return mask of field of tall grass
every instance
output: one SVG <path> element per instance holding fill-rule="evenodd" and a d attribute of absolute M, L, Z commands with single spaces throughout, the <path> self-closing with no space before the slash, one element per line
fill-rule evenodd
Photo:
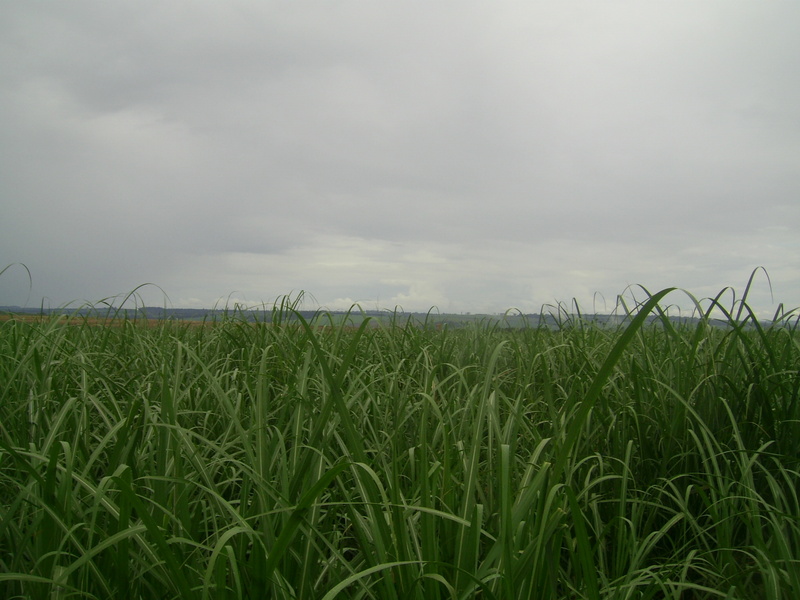
<path fill-rule="evenodd" d="M 276 302 L 267 321 L 253 323 L 235 315 L 203 326 L 123 320 L 103 325 L 78 316 L 0 322 L 0 598 L 90 598 L 515 599 L 519 598 L 658 599 L 800 599 L 800 335 L 790 313 L 761 324 L 744 303 L 723 310 L 727 325 L 712 325 L 708 309 L 696 322 L 677 324 L 662 313 L 667 289 L 635 305 L 619 327 L 602 327 L 577 318 L 561 319 L 559 327 L 504 328 L 486 323 L 449 331 L 395 316 L 387 326 L 359 318 L 357 327 L 336 325 L 324 315 L 307 322 L 289 297 Z"/>

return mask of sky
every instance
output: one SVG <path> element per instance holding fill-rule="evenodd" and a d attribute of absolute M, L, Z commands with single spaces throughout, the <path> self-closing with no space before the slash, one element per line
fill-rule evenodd
<path fill-rule="evenodd" d="M 701 299 L 726 291 L 723 303 L 734 303 L 757 268 L 747 301 L 757 314 L 770 317 L 780 305 L 800 307 L 800 7 L 797 1 L 556 2 L 178 1 L 170 0 L 37 2 L 6 0 L 0 4 L 0 266 L 0 305 L 57 306 L 128 300 L 146 305 L 206 308 L 236 304 L 257 305 L 304 291 L 309 303 L 333 310 L 350 308 L 486 313 L 515 309 L 530 314 L 559 303 L 590 312 L 611 312 L 619 296 L 635 299 L 673 285 Z M 689 296 L 675 293 L 666 302 L 688 308 Z"/>

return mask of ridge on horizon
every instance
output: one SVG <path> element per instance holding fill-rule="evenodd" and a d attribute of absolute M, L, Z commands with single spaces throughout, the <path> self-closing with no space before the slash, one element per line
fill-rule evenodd
<path fill-rule="evenodd" d="M 473 323 L 504 324 L 510 328 L 530 326 L 558 326 L 575 320 L 593 323 L 603 326 L 615 326 L 627 322 L 635 313 L 625 314 L 554 311 L 537 313 L 508 312 L 504 313 L 455 313 L 411 311 L 369 310 L 350 310 L 298 309 L 297 313 L 307 319 L 327 315 L 357 319 L 363 316 L 379 321 L 398 315 L 414 319 L 421 324 L 428 322 L 439 325 L 446 324 L 453 327 L 463 327 Z M 200 308 L 170 308 L 147 306 L 134 308 L 85 306 L 70 309 L 69 307 L 41 308 L 10 306 L 0 306 L 0 313 L 30 315 L 44 314 L 49 316 L 60 314 L 85 317 L 140 318 L 157 321 L 166 320 L 198 321 L 234 315 L 242 315 L 255 322 L 263 314 L 263 322 L 271 322 L 273 307 L 241 307 L 210 309 Z M 666 314 L 667 318 L 674 324 L 695 324 L 704 318 L 695 314 L 687 316 Z M 727 320 L 711 316 L 709 322 L 716 325 L 728 325 Z M 647 322 L 655 322 L 661 320 L 660 316 L 650 314 Z M 768 324 L 773 322 L 762 319 L 761 323 Z"/>

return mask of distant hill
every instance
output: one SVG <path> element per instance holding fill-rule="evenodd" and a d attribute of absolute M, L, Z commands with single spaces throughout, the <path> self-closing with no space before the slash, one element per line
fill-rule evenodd
<path fill-rule="evenodd" d="M 410 320 L 422 326 L 429 325 L 438 327 L 461 328 L 474 324 L 505 328 L 544 327 L 555 329 L 591 323 L 605 327 L 617 327 L 630 318 L 623 315 L 585 314 L 579 315 L 560 313 L 530 314 L 510 313 L 506 315 L 426 313 L 394 313 L 390 311 L 371 310 L 360 312 L 299 310 L 299 314 L 306 320 L 316 320 L 317 324 L 360 324 L 366 316 L 376 322 L 389 323 L 393 320 L 402 324 Z M 53 308 L 35 308 L 12 306 L 0 306 L 0 314 L 39 315 L 64 315 L 97 318 L 191 321 L 218 321 L 228 318 L 235 318 L 255 322 L 273 322 L 273 311 L 270 307 L 256 310 L 238 308 L 230 309 L 212 309 L 145 307 L 133 309 L 109 307 Z M 674 324 L 690 325 L 699 321 L 698 317 L 680 317 L 670 316 L 669 320 Z M 713 325 L 726 326 L 726 321 L 712 320 Z M 651 315 L 647 320 L 654 322 L 659 320 L 658 315 Z M 296 318 L 291 314 L 281 319 L 290 321 Z"/>

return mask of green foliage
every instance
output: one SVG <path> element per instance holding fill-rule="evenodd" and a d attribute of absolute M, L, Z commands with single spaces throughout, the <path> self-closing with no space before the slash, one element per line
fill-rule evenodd
<path fill-rule="evenodd" d="M 0 322 L 0 596 L 7 598 L 472 598 L 800 598 L 800 450 L 800 339 L 784 314 L 763 326 L 743 302 L 726 311 L 727 327 L 712 327 L 709 308 L 700 320 L 676 325 L 660 307 L 667 290 L 647 297 L 617 329 L 566 317 L 555 330 L 541 326 L 509 330 L 487 322 L 452 330 L 394 317 L 377 325 L 366 318 L 304 317 L 289 297 L 276 304 L 268 321 L 253 322 L 235 313 L 213 324 L 122 320 L 99 325 L 77 316 Z"/>

